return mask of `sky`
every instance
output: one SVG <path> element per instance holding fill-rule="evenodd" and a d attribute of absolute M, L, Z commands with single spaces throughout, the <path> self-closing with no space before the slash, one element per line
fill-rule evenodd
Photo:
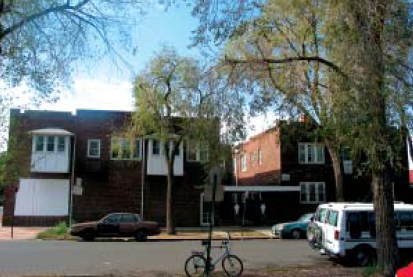
<path fill-rule="evenodd" d="M 49 103 L 42 103 L 36 108 L 44 110 L 59 110 L 75 112 L 76 109 L 124 110 L 129 111 L 133 110 L 132 84 L 133 78 L 138 71 L 143 70 L 155 53 L 161 50 L 165 45 L 174 47 L 180 55 L 200 57 L 199 51 L 195 48 L 187 48 L 191 43 L 191 33 L 196 27 L 199 21 L 192 17 L 190 8 L 183 5 L 176 7 L 170 7 L 166 12 L 164 7 L 155 4 L 138 24 L 135 29 L 131 30 L 132 38 L 137 47 L 136 55 L 127 57 L 129 63 L 133 64 L 133 72 L 125 67 L 120 69 L 105 61 L 96 64 L 92 66 L 79 64 L 75 68 L 73 82 L 70 88 L 64 88 L 57 102 Z M 248 119 L 249 125 L 249 136 L 262 132 L 274 123 L 275 115 L 262 115 Z M 20 102 L 20 106 L 29 106 L 29 99 L 30 93 L 25 93 Z M 21 87 L 16 89 L 20 94 L 28 88 Z"/>

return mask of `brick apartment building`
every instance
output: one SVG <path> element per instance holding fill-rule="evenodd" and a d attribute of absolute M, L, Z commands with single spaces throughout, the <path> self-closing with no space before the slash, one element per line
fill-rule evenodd
<path fill-rule="evenodd" d="M 253 137 L 236 147 L 234 156 L 235 186 L 226 188 L 227 194 L 222 209 L 235 214 L 234 207 L 238 202 L 238 218 L 246 224 L 261 224 L 264 220 L 268 223 L 294 220 L 304 213 L 313 212 L 320 203 L 335 201 L 335 182 L 332 162 L 326 148 L 314 135 L 308 123 L 279 121 L 277 125 Z M 357 170 L 358 164 L 354 164 L 347 155 L 343 152 L 344 189 L 345 199 L 349 201 L 372 201 L 371 182 L 367 176 L 359 176 Z M 409 187 L 406 150 L 402 158 L 405 167 L 391 177 L 394 184 L 395 199 L 400 201 L 413 202 L 413 189 Z M 225 220 L 231 220 L 227 216 Z"/>
<path fill-rule="evenodd" d="M 19 184 L 5 186 L 5 195 L 3 225 L 10 225 L 13 218 L 15 225 L 52 225 L 63 220 L 68 220 L 70 215 L 77 222 L 96 220 L 110 212 L 131 212 L 140 213 L 144 219 L 165 223 L 166 167 L 160 142 L 149 137 L 132 139 L 118 136 L 119 132 L 130 120 L 130 112 L 87 110 L 79 110 L 74 114 L 68 112 L 38 111 L 31 110 L 23 112 L 13 109 L 10 113 L 11 126 L 9 136 L 14 142 L 9 144 L 9 148 L 17 148 L 20 177 Z M 177 226 L 199 226 L 202 219 L 201 191 L 199 186 L 204 180 L 204 169 L 202 162 L 208 157 L 208 153 L 196 146 L 190 148 L 183 142 L 177 151 L 174 165 L 175 183 L 175 191 L 174 210 Z"/>

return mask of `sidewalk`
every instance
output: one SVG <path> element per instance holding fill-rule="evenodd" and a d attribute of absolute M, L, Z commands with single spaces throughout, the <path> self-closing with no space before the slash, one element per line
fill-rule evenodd
<path fill-rule="evenodd" d="M 237 240 L 266 239 L 270 239 L 275 238 L 272 234 L 269 228 L 263 228 L 259 227 L 255 228 L 247 227 L 241 227 L 235 226 L 233 227 L 220 227 L 214 228 L 212 239 L 216 240 L 220 240 L 228 238 L 228 231 L 230 235 L 232 240 Z M 178 240 L 203 240 L 208 239 L 208 229 L 206 228 L 192 227 L 194 228 L 176 228 L 177 234 L 173 236 L 169 235 L 164 232 L 157 236 L 148 237 L 152 241 L 156 241 L 169 240 L 173 241 Z"/>
<path fill-rule="evenodd" d="M 43 231 L 48 228 L 38 227 L 14 227 L 13 234 L 13 239 L 11 236 L 11 227 L 3 227 L 2 224 L 2 219 L 0 215 L 0 240 L 13 240 L 11 239 L 22 240 L 35 239 L 37 234 Z"/>

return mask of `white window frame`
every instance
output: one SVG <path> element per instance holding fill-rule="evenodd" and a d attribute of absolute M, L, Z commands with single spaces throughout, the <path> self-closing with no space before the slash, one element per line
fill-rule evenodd
<path fill-rule="evenodd" d="M 142 159 L 142 139 L 138 138 L 134 138 L 116 137 L 112 137 L 111 139 L 110 154 L 110 159 L 113 160 L 117 161 L 124 160 L 129 160 L 138 161 Z M 124 140 L 129 140 L 130 144 L 129 154 L 129 158 L 124 158 L 121 153 L 122 151 L 122 144 Z M 136 142 L 139 144 L 139 148 L 140 148 L 138 157 L 133 157 L 134 153 L 134 152 L 133 148 Z M 118 153 L 118 157 L 113 157 L 113 154 L 114 140 L 117 140 Z"/>
<path fill-rule="evenodd" d="M 60 153 L 66 153 L 68 148 L 68 143 L 67 137 L 63 136 L 49 135 L 34 135 L 32 141 L 32 152 L 35 153 L 53 154 Z M 37 150 L 37 141 L 41 136 L 43 139 L 42 145 L 43 144 L 42 150 Z M 49 138 L 53 136 L 53 151 L 48 151 L 48 146 Z M 64 140 L 64 151 L 59 151 L 59 138 L 63 138 Z"/>
<path fill-rule="evenodd" d="M 33 152 L 36 153 L 42 153 L 46 152 L 45 149 L 46 143 L 45 145 L 46 138 L 45 140 L 46 136 L 41 135 L 35 136 L 33 136 Z M 37 150 L 37 142 L 40 137 L 42 137 L 42 150 Z"/>
<path fill-rule="evenodd" d="M 186 158 L 188 162 L 207 162 L 209 159 L 209 150 L 206 145 L 205 147 L 207 148 L 202 150 L 202 151 L 206 151 L 206 160 L 201 160 L 201 146 L 198 142 L 197 144 L 191 143 L 189 142 L 187 145 L 187 151 Z M 195 160 L 190 158 L 190 153 L 192 149 L 192 152 L 195 144 L 196 146 L 196 158 Z"/>
<path fill-rule="evenodd" d="M 325 182 L 300 182 L 300 196 L 299 194 L 301 204 L 314 204 L 325 203 L 326 201 L 326 189 Z M 311 201 L 310 198 L 309 188 L 310 184 L 314 184 L 315 186 L 315 201 Z M 320 200 L 319 197 L 320 193 L 319 192 L 320 183 L 322 185 L 323 195 L 324 195 L 324 199 Z M 304 202 L 301 198 L 303 187 L 306 193 L 306 199 Z"/>
<path fill-rule="evenodd" d="M 259 149 L 258 152 L 258 164 L 261 165 L 263 164 L 263 153 L 262 149 Z"/>
<path fill-rule="evenodd" d="M 299 143 L 298 146 L 298 158 L 299 164 L 325 164 L 325 148 L 323 144 L 319 143 Z M 314 147 L 315 150 L 314 155 L 315 153 L 314 161 L 309 161 L 309 146 Z M 301 158 L 302 151 L 302 147 L 304 147 L 304 155 L 305 157 L 304 162 Z M 319 160 L 318 151 L 320 150 L 322 151 L 322 155 L 321 160 Z"/>
<path fill-rule="evenodd" d="M 244 153 L 240 155 L 240 164 L 241 172 L 246 172 L 247 170 L 247 154 Z"/>
<path fill-rule="evenodd" d="M 87 157 L 90 158 L 100 158 L 101 156 L 101 140 L 99 139 L 88 139 L 87 144 Z M 98 148 L 97 150 L 98 154 L 96 155 L 91 155 L 90 151 L 91 149 L 91 145 L 93 142 L 97 142 L 98 144 Z"/>

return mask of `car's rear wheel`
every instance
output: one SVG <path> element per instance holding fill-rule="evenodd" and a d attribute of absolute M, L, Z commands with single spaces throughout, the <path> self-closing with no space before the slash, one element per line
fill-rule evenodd
<path fill-rule="evenodd" d="M 140 241 L 140 242 L 148 240 L 147 239 L 147 234 L 146 230 L 141 229 L 137 231 L 135 235 L 135 237 L 136 241 Z"/>
<path fill-rule="evenodd" d="M 354 249 L 353 256 L 355 262 L 358 266 L 365 267 L 370 265 L 373 264 L 375 258 L 374 251 L 375 250 L 368 246 L 359 246 Z"/>
<path fill-rule="evenodd" d="M 293 239 L 300 239 L 301 237 L 301 231 L 298 229 L 294 229 L 293 231 L 292 229 L 291 236 Z"/>

